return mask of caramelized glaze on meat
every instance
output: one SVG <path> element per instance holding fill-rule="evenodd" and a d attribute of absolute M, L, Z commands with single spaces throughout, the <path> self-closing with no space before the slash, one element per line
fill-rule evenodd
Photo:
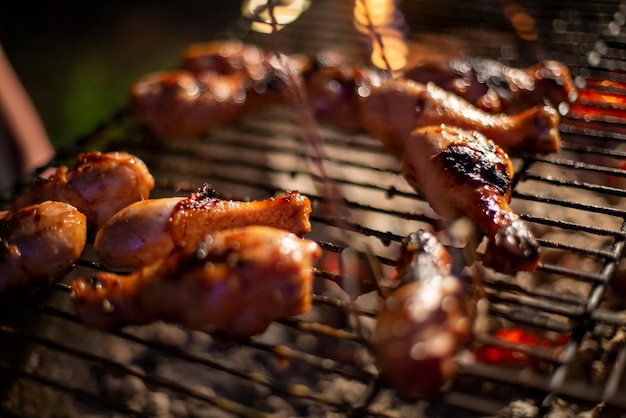
<path fill-rule="evenodd" d="M 490 59 L 474 57 L 467 59 L 454 59 L 449 61 L 424 63 L 408 69 L 402 75 L 407 79 L 422 83 L 432 82 L 445 89 L 452 92 L 488 112 L 514 114 L 522 112 L 530 107 L 542 104 L 547 101 L 556 106 L 563 102 L 568 103 L 576 99 L 577 93 L 568 68 L 558 61 L 548 60 L 526 68 L 514 68 Z"/>
<path fill-rule="evenodd" d="M 455 357 L 471 336 L 471 326 L 470 309 L 462 282 L 450 272 L 451 258 L 446 249 L 428 231 L 420 230 L 405 237 L 397 263 L 400 286 L 389 295 L 377 317 L 377 323 L 372 339 L 372 348 L 383 380 L 407 396 L 429 396 L 438 392 L 456 373 Z"/>
<path fill-rule="evenodd" d="M 154 186 L 154 180 L 144 162 L 135 156 L 125 152 L 90 152 L 80 154 L 77 158 L 75 165 L 70 169 L 64 166 L 59 167 L 53 175 L 46 179 L 38 179 L 16 199 L 13 208 L 19 208 L 49 200 L 65 202 L 74 206 L 86 216 L 90 229 L 94 229 L 101 225 L 117 212 L 132 203 L 147 199 Z"/>
<path fill-rule="evenodd" d="M 510 204 L 513 169 L 512 164 L 506 153 L 486 137 L 475 131 L 468 131 L 448 126 L 437 126 L 418 129 L 412 133 L 407 141 L 402 159 L 402 173 L 409 183 L 423 194 L 433 209 L 448 221 L 464 216 L 473 221 L 485 234 L 490 240 L 483 260 L 486 265 L 505 273 L 514 273 L 520 270 L 534 270 L 537 266 L 540 258 L 538 244 L 519 216 L 512 211 Z"/>
<path fill-rule="evenodd" d="M 166 258 L 127 276 L 101 272 L 76 280 L 71 286 L 76 311 L 81 321 L 90 326 L 107 329 L 120 327 L 130 324 L 144 324 L 156 321 L 174 322 L 191 328 L 245 337 L 263 332 L 273 320 L 304 313 L 310 308 L 312 285 L 312 265 L 322 252 L 316 243 L 283 230 L 264 226 L 251 226 L 215 232 L 209 235 L 195 248 L 186 247 L 175 251 Z"/>
<path fill-rule="evenodd" d="M 250 86 L 242 81 L 242 75 L 238 74 L 227 76 L 213 72 L 209 72 L 197 77 L 185 70 L 175 70 L 152 73 L 141 78 L 132 86 L 131 95 L 132 110 L 139 122 L 151 130 L 157 136 L 166 138 L 179 136 L 192 138 L 207 133 L 216 128 L 233 122 L 262 107 L 278 101 L 280 94 L 272 90 L 271 84 L 262 84 Z"/>
<path fill-rule="evenodd" d="M 311 228 L 309 217 L 311 210 L 310 200 L 297 192 L 291 192 L 267 199 L 248 202 L 218 199 L 209 187 L 204 186 L 186 198 L 169 198 L 148 200 L 131 205 L 115 215 L 97 233 L 94 244 L 95 250 L 104 263 L 112 267 L 136 268 L 153 262 L 165 256 L 175 248 L 184 246 L 195 247 L 208 233 L 219 230 L 250 225 L 264 225 L 284 229 L 299 235 L 309 232 Z"/>
<path fill-rule="evenodd" d="M 404 143 L 414 129 L 427 126 L 444 124 L 470 130 L 477 130 L 492 140 L 507 152 L 534 152 L 543 154 L 557 152 L 560 148 L 560 137 L 558 129 L 560 118 L 556 110 L 549 105 L 539 105 L 517 115 L 491 114 L 485 112 L 459 97 L 431 83 L 425 85 L 401 79 L 394 79 L 383 83 L 360 101 L 359 115 L 360 125 L 373 136 L 378 139 L 396 155 L 401 155 L 404 150 Z"/>
<path fill-rule="evenodd" d="M 87 225 L 85 216 L 74 207 L 64 202 L 46 201 L 40 203 L 9 211 L 0 212 L 0 292 L 16 287 L 36 283 L 44 284 L 56 281 L 73 266 L 83 250 L 86 242 Z"/>
<path fill-rule="evenodd" d="M 200 76 L 208 72 L 212 72 L 223 75 L 240 75 L 242 82 L 249 84 L 267 79 L 272 71 L 272 67 L 265 52 L 253 45 L 244 43 L 238 40 L 229 40 L 195 43 L 186 48 L 183 54 L 181 68 L 190 72 L 195 76 Z"/>
<path fill-rule="evenodd" d="M 131 88 L 131 99 L 133 112 L 139 121 L 159 137 L 179 136 L 193 138 L 209 132 L 218 127 L 237 121 L 250 113 L 277 102 L 283 98 L 285 84 L 277 67 L 278 61 L 275 55 L 265 53 L 254 46 L 233 40 L 193 44 L 184 53 L 180 70 L 155 72 L 142 77 Z M 282 57 L 290 69 L 299 73 L 308 66 L 308 60 L 298 56 Z"/>

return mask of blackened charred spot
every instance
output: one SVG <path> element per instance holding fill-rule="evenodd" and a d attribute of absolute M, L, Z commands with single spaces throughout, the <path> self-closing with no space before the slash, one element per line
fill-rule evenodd
<path fill-rule="evenodd" d="M 187 198 L 180 201 L 173 210 L 173 212 L 197 209 L 207 209 L 216 204 L 218 200 L 217 197 L 217 193 L 210 184 L 205 184 L 196 190 Z"/>
<path fill-rule="evenodd" d="M 456 177 L 465 181 L 469 178 L 472 181 L 481 185 L 487 185 L 494 188 L 500 195 L 508 195 L 511 185 L 511 179 L 506 169 L 504 162 L 492 158 L 488 158 L 487 153 L 464 144 L 453 144 L 435 157 L 442 165 L 445 170 L 449 170 Z"/>

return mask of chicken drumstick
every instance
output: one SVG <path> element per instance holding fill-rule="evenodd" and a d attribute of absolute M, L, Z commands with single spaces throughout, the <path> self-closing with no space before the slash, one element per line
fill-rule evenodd
<path fill-rule="evenodd" d="M 408 183 L 423 194 L 433 209 L 446 220 L 451 221 L 460 217 L 467 217 L 477 225 L 490 240 L 483 259 L 484 264 L 501 272 L 513 274 L 521 270 L 532 271 L 537 267 L 540 257 L 538 244 L 521 219 L 512 210 L 510 204 L 513 169 L 510 159 L 498 146 L 477 131 L 468 131 L 444 125 L 417 129 L 408 137 L 402 156 L 402 172 Z"/>
<path fill-rule="evenodd" d="M 212 189 L 205 185 L 186 198 L 178 197 L 145 200 L 131 205 L 117 213 L 98 232 L 95 239 L 94 247 L 101 260 L 110 267 L 126 268 L 135 268 L 152 263 L 168 255 L 174 248 L 183 246 L 194 247 L 200 243 L 207 233 L 228 228 L 233 228 L 250 225 L 265 225 L 288 230 L 298 235 L 309 232 L 311 228 L 309 217 L 311 206 L 310 200 L 296 191 L 267 199 L 247 202 L 217 199 Z"/>
<path fill-rule="evenodd" d="M 454 357 L 471 336 L 472 328 L 471 311 L 461 279 L 451 275 L 451 256 L 432 234 L 424 230 L 420 230 L 404 238 L 397 262 L 400 286 L 387 297 L 377 318 L 377 323 L 372 339 L 372 348 L 379 367 L 382 379 L 408 396 L 428 396 L 437 393 L 456 373 Z"/>
<path fill-rule="evenodd" d="M 177 249 L 166 258 L 124 277 L 102 271 L 74 281 L 71 286 L 76 311 L 81 321 L 90 326 L 107 329 L 133 324 L 144 324 L 160 320 L 210 332 L 220 332 L 239 337 L 248 337 L 264 331 L 274 319 L 306 313 L 311 303 L 312 279 L 312 264 L 320 255 L 321 249 L 314 241 L 303 239 L 287 231 L 265 226 L 251 226 L 210 233 L 197 247 Z"/>

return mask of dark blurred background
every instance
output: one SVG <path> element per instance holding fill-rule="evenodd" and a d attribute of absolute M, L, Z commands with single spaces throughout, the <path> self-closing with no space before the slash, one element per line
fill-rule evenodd
<path fill-rule="evenodd" d="M 240 14 L 240 2 L 236 0 L 186 0 L 168 1 L 112 0 L 101 2 L 70 0 L 59 2 L 13 2 L 0 13 L 0 43 L 32 99 L 55 146 L 61 146 L 90 131 L 127 103 L 129 88 L 134 80 L 145 73 L 177 65 L 182 51 L 189 43 L 228 36 Z"/>

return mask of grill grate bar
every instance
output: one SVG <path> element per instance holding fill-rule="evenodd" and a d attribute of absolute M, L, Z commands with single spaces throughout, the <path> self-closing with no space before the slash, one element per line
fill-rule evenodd
<path fill-rule="evenodd" d="M 603 185 L 593 184 L 576 180 L 569 180 L 535 175 L 531 173 L 524 173 L 523 176 L 525 180 L 533 180 L 556 186 L 562 186 L 586 190 L 613 196 L 626 197 L 626 191 L 620 188 Z M 587 205 L 581 205 L 581 209 L 596 210 L 608 211 L 606 213 L 613 212 L 619 214 L 624 212 L 617 210 L 618 209 Z M 515 190 L 512 196 L 525 196 L 516 191 Z"/>
<path fill-rule="evenodd" d="M 66 354 L 75 358 L 79 359 L 102 366 L 106 369 L 127 375 L 131 375 L 151 384 L 184 394 L 185 396 L 205 402 L 220 408 L 236 415 L 252 417 L 269 417 L 265 413 L 221 397 L 199 392 L 176 382 L 140 371 L 136 368 L 129 367 L 112 360 L 97 356 L 85 351 L 60 344 L 55 341 L 28 334 L 18 330 L 2 327 L 0 330 L 3 334 L 12 334 L 31 344 L 40 346 L 50 350 Z"/>
<path fill-rule="evenodd" d="M 587 172 L 592 172 L 604 174 L 608 174 L 620 177 L 626 177 L 626 171 L 620 169 L 601 166 L 580 161 L 576 161 L 568 159 L 531 157 L 536 162 L 548 163 L 557 166 L 570 168 Z"/>
<path fill-rule="evenodd" d="M 550 241 L 543 239 L 536 239 L 542 247 L 547 247 L 562 250 L 596 258 L 608 259 L 615 260 L 616 257 L 614 253 L 610 251 L 590 249 L 591 248 L 581 248 L 576 246 L 558 242 Z"/>
<path fill-rule="evenodd" d="M 541 263 L 539 269 L 543 271 L 578 279 L 588 282 L 597 283 L 605 283 L 608 279 L 600 274 L 595 274 L 577 270 L 574 270 L 560 266 Z"/>
<path fill-rule="evenodd" d="M 149 383 L 211 404 L 236 415 L 265 417 L 266 414 L 223 397 L 201 393 L 171 380 L 150 375 L 119 363 L 78 349 L 68 347 L 53 340 L 32 335 L 2 326 L 0 332 L 19 335 L 22 340 L 53 350 L 64 352 L 76 358 L 103 365 L 107 369 L 135 376 Z M 252 373 L 244 372 L 193 354 L 180 349 L 140 337 L 124 331 L 113 331 L 108 334 L 146 347 L 162 354 L 224 372 L 240 379 L 267 387 L 276 392 L 295 398 L 304 399 L 340 411 L 355 408 L 315 392 L 303 385 L 290 385 Z M 277 357 L 306 364 L 326 373 L 332 373 L 348 379 L 369 383 L 375 380 L 375 375 L 363 370 L 347 370 L 340 367 L 340 363 L 326 358 L 322 358 L 282 345 L 267 344 L 252 340 L 241 340 L 239 344 L 267 352 Z M 286 322 L 287 326 L 306 332 L 319 332 L 336 339 L 344 339 L 349 342 L 362 342 L 340 330 L 332 331 L 329 326 L 324 329 L 313 324 L 310 328 L 305 325 L 297 326 Z M 78 318 L 74 315 L 50 306 L 40 305 L 24 302 L 21 306 L 26 306 L 39 312 L 79 324 Z M 368 416 L 386 418 L 388 415 L 367 410 Z"/>
<path fill-rule="evenodd" d="M 585 303 L 586 299 L 579 296 L 566 293 L 556 293 L 541 288 L 533 289 L 527 289 L 517 284 L 517 283 L 502 279 L 495 279 L 485 278 L 484 282 L 487 287 L 491 288 L 495 291 L 509 292 L 518 294 L 533 298 L 542 299 L 548 301 L 553 301 L 565 305 L 577 306 Z"/>
<path fill-rule="evenodd" d="M 128 417 L 149 418 L 149 415 L 144 414 L 124 407 L 118 404 L 110 402 L 106 402 L 101 398 L 79 388 L 70 386 L 58 380 L 49 379 L 31 372 L 0 362 L 0 368 L 4 370 L 4 373 L 11 375 L 15 378 L 21 378 L 30 380 L 49 388 L 68 394 L 83 402 L 86 401 L 95 405 L 123 414 Z M 0 411 L 2 411 L 3 417 L 7 416 L 24 417 L 31 417 L 23 413 L 18 414 L 16 411 L 7 411 L 3 405 L 0 405 Z"/>
<path fill-rule="evenodd" d="M 512 196 L 526 200 L 550 204 L 562 207 L 566 207 L 588 211 L 596 213 L 600 213 L 622 218 L 626 217 L 626 210 L 612 207 L 589 204 L 585 204 L 577 202 L 548 197 L 537 195 L 533 195 L 526 193 L 515 192 Z"/>
<path fill-rule="evenodd" d="M 489 298 L 492 303 L 503 303 L 507 305 L 535 309 L 540 312 L 549 313 L 571 318 L 576 318 L 584 313 L 583 307 L 568 306 L 564 307 L 560 307 L 553 302 L 529 299 L 509 294 L 505 294 L 496 292 L 489 292 L 488 288 Z"/>
<path fill-rule="evenodd" d="M 585 123 L 581 126 L 569 123 L 568 119 L 564 119 L 561 123 L 559 127 L 562 134 L 562 141 L 561 146 L 565 149 L 575 151 L 584 151 L 588 148 L 580 145 L 575 141 L 569 141 L 566 139 L 586 138 L 590 138 L 594 140 L 613 140 L 620 143 L 626 141 L 626 135 L 613 127 L 607 126 L 607 129 L 598 129 L 594 124 Z M 603 155 L 609 155 L 622 156 L 613 149 L 599 149 L 596 147 L 590 147 L 594 152 Z"/>
<path fill-rule="evenodd" d="M 531 222 L 558 227 L 563 229 L 583 232 L 587 232 L 592 234 L 604 236 L 610 236 L 618 238 L 622 238 L 626 237 L 626 233 L 623 231 L 617 231 L 605 228 L 583 225 L 578 223 L 560 220 L 556 220 L 530 215 L 524 214 L 519 215 L 525 220 Z"/>
<path fill-rule="evenodd" d="M 570 332 L 572 327 L 562 321 L 558 321 L 552 318 L 541 315 L 537 315 L 537 312 L 519 307 L 503 306 L 501 305 L 491 304 L 489 313 L 493 316 L 507 320 L 517 324 L 522 324 L 539 329 L 552 331 L 562 333 Z"/>

